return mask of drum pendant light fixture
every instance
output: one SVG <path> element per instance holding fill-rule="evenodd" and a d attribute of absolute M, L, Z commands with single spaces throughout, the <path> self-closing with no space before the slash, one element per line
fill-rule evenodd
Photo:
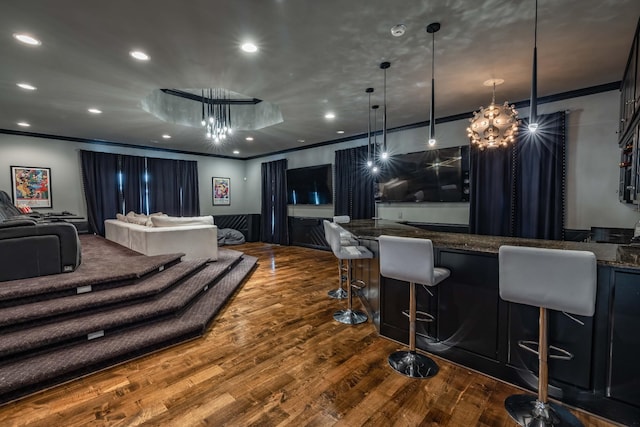
<path fill-rule="evenodd" d="M 383 161 L 388 158 L 387 143 L 387 114 L 386 91 L 386 70 L 391 66 L 390 62 L 381 62 L 380 67 L 384 72 L 383 95 L 383 122 L 382 126 L 383 136 L 382 147 L 382 151 L 380 156 Z"/>
<path fill-rule="evenodd" d="M 368 133 L 367 156 L 367 167 L 370 168 L 373 166 L 372 155 L 371 157 L 372 151 L 371 128 L 371 95 L 374 91 L 374 88 L 367 88 L 365 92 L 368 94 Z"/>
<path fill-rule="evenodd" d="M 430 125 L 428 144 L 431 147 L 435 146 L 437 141 L 435 135 L 435 83 L 434 78 L 435 46 L 435 33 L 440 30 L 441 25 L 438 22 L 429 24 L 426 28 L 427 33 L 432 34 L 432 67 L 431 90 L 431 94 Z"/>

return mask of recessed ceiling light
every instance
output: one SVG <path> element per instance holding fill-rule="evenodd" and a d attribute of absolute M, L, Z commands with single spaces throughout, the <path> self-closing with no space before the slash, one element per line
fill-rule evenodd
<path fill-rule="evenodd" d="M 331 112 L 328 113 L 324 115 L 326 116 L 323 116 L 327 119 L 333 119 L 335 118 L 335 114 Z"/>
<path fill-rule="evenodd" d="M 233 154 L 240 154 L 240 151 L 239 150 L 235 150 L 234 149 Z"/>
<path fill-rule="evenodd" d="M 96 108 L 89 108 L 88 111 L 89 112 L 93 114 L 101 114 L 102 112 L 102 111 Z"/>
<path fill-rule="evenodd" d="M 406 26 L 403 24 L 397 24 L 392 27 L 390 31 L 391 31 L 391 34 L 395 37 L 400 37 L 404 35 L 406 30 Z"/>
<path fill-rule="evenodd" d="M 23 43 L 28 45 L 37 46 L 41 45 L 41 41 L 29 35 L 25 34 L 16 33 L 12 35 L 14 38 Z"/>
<path fill-rule="evenodd" d="M 22 82 L 23 83 L 17 83 L 17 86 L 23 89 L 32 91 L 37 89 L 36 88 L 36 87 L 30 84 Z"/>
<path fill-rule="evenodd" d="M 22 127 L 30 127 L 30 124 L 26 122 L 17 122 L 17 126 L 18 125 Z"/>
<path fill-rule="evenodd" d="M 298 139 L 297 142 L 302 143 L 306 142 L 305 141 L 304 139 Z"/>
<path fill-rule="evenodd" d="M 244 138 L 247 140 L 245 141 L 253 141 L 254 139 L 254 138 L 249 136 L 249 137 Z"/>
<path fill-rule="evenodd" d="M 171 135 L 167 134 L 163 134 L 162 137 L 164 139 L 171 139 Z"/>
<path fill-rule="evenodd" d="M 142 61 L 146 61 L 150 59 L 150 57 L 145 53 L 141 51 L 135 50 L 130 52 L 130 55 L 134 58 Z"/>
<path fill-rule="evenodd" d="M 258 51 L 258 47 L 255 44 L 248 42 L 241 45 L 241 49 L 245 52 L 252 53 L 254 53 Z"/>
<path fill-rule="evenodd" d="M 335 133 L 339 134 L 343 134 L 346 132 L 343 130 L 339 130 Z"/>

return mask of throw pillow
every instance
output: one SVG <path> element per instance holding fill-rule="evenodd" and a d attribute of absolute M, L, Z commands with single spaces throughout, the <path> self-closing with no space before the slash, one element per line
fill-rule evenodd
<path fill-rule="evenodd" d="M 118 213 L 116 215 L 116 219 L 120 221 L 127 222 L 127 217 L 125 215 Z"/>
<path fill-rule="evenodd" d="M 203 225 L 213 225 L 213 218 L 210 214 L 209 216 L 189 217 L 182 217 L 156 216 L 150 217 L 152 223 L 154 227 L 167 227 L 180 226 Z"/>
<path fill-rule="evenodd" d="M 131 223 L 141 225 L 146 225 L 148 218 L 147 216 L 137 215 L 135 216 L 129 217 L 127 218 L 129 223 Z"/>

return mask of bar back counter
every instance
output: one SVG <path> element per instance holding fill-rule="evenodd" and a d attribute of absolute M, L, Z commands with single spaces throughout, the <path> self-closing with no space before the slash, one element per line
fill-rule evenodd
<path fill-rule="evenodd" d="M 354 261 L 354 277 L 367 282 L 360 296 L 381 336 L 407 345 L 408 341 L 408 323 L 401 311 L 407 309 L 409 287 L 392 279 L 380 277 L 379 270 L 377 237 L 387 235 L 431 239 L 435 250 L 435 265 L 449 269 L 452 275 L 440 286 L 430 289 L 435 297 L 430 297 L 425 289 L 418 287 L 417 299 L 418 309 L 435 314 L 436 321 L 417 324 L 417 348 L 534 392 L 537 386 L 537 356 L 520 348 L 516 343 L 521 340 L 538 341 L 538 312 L 536 308 L 504 301 L 499 297 L 498 250 L 501 245 L 523 246 L 592 251 L 598 259 L 598 283 L 595 315 L 591 317 L 576 316 L 549 310 L 549 344 L 567 351 L 574 356 L 569 360 L 549 359 L 549 394 L 551 398 L 626 425 L 640 426 L 640 288 L 640 248 L 626 245 L 540 240 L 429 231 L 387 220 L 354 220 L 342 226 L 359 239 L 374 255 L 374 259 Z"/>

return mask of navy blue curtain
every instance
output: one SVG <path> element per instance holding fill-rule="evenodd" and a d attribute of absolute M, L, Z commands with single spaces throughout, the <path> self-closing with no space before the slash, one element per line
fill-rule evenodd
<path fill-rule="evenodd" d="M 371 219 L 374 215 L 375 210 L 374 189 L 374 182 L 373 178 L 366 167 L 367 151 L 367 146 L 359 147 L 336 151 L 335 156 L 334 215 L 347 215 L 354 219 Z"/>
<path fill-rule="evenodd" d="M 287 160 L 284 159 L 262 164 L 261 172 L 262 176 L 261 187 L 262 192 L 261 209 L 261 241 L 263 242 L 280 244 L 285 245 L 289 245 L 287 198 L 287 184 L 286 180 Z"/>
<path fill-rule="evenodd" d="M 147 178 L 149 213 L 158 212 L 163 212 L 171 216 L 199 216 L 199 194 L 198 185 L 197 162 L 193 161 L 147 158 Z"/>
<path fill-rule="evenodd" d="M 83 187 L 87 206 L 87 213 L 89 228 L 90 232 L 104 236 L 105 232 L 104 225 L 104 219 L 114 218 L 116 213 L 120 211 L 119 206 L 118 161 L 118 154 L 103 153 L 81 150 L 81 160 Z"/>
<path fill-rule="evenodd" d="M 535 134 L 531 134 L 526 127 L 526 119 L 522 124 L 514 145 L 506 149 L 499 148 L 482 151 L 472 147 L 471 152 L 470 179 L 470 233 L 559 240 L 563 239 L 564 221 L 565 159 L 566 155 L 565 130 L 565 112 L 551 114 L 539 116 L 540 127 Z"/>
<path fill-rule="evenodd" d="M 138 213 L 146 212 L 145 202 L 146 198 L 145 183 L 144 179 L 145 175 L 145 157 L 120 155 L 120 163 L 123 203 L 118 211 L 124 214 L 130 211 Z"/>
<path fill-rule="evenodd" d="M 180 216 L 200 216 L 199 195 L 199 186 L 197 165 L 197 161 L 178 160 L 178 172 L 181 191 Z"/>
<path fill-rule="evenodd" d="M 149 213 L 162 212 L 172 216 L 180 216 L 180 188 L 177 175 L 178 169 L 176 160 L 152 158 L 147 158 L 147 173 L 148 205 Z"/>
<path fill-rule="evenodd" d="M 469 221 L 470 233 L 475 234 L 505 236 L 511 235 L 511 231 L 513 180 L 513 147 L 480 150 L 473 145 L 470 149 L 470 216 Z"/>
<path fill-rule="evenodd" d="M 539 130 L 534 134 L 521 129 L 515 149 L 515 169 L 514 231 L 513 235 L 517 237 L 559 240 L 563 240 L 564 222 L 565 169 L 566 155 L 565 132 L 565 111 L 552 114 L 544 115 L 539 117 Z"/>

